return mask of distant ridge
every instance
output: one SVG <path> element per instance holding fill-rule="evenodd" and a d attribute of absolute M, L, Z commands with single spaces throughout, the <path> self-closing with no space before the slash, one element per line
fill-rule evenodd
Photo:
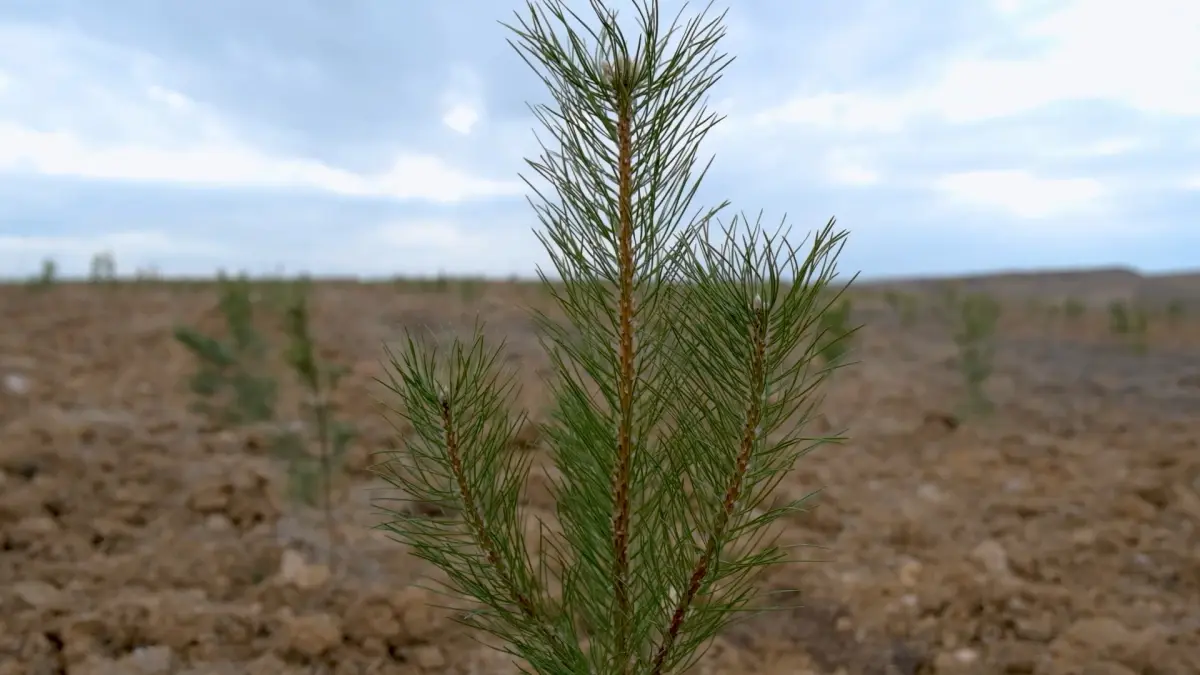
<path fill-rule="evenodd" d="M 855 287 L 865 290 L 892 289 L 914 293 L 935 293 L 953 284 L 964 292 L 984 292 L 1008 300 L 1037 297 L 1049 302 L 1057 302 L 1070 298 L 1092 305 L 1102 305 L 1115 300 L 1135 301 L 1152 305 L 1163 305 L 1177 299 L 1189 306 L 1200 307 L 1200 271 L 1144 274 L 1132 268 L 1114 266 L 1101 268 L 1004 271 L 986 274 L 934 277 L 882 279 L 858 282 Z"/>

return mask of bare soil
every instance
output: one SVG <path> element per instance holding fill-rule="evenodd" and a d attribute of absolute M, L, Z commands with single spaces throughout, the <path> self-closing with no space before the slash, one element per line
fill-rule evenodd
<path fill-rule="evenodd" d="M 807 562 L 783 566 L 765 582 L 785 611 L 752 615 L 725 631 L 696 668 L 699 673 L 983 674 L 1186 675 L 1200 673 L 1200 321 L 1187 317 L 1173 325 L 1156 312 L 1143 355 L 1109 334 L 1104 306 L 1109 297 L 1151 302 L 1153 279 L 1113 272 L 970 281 L 1005 301 L 996 367 L 988 389 L 998 408 L 990 418 L 961 419 L 955 414 L 963 395 L 949 330 L 930 310 L 939 302 L 928 283 L 894 287 L 923 294 L 917 323 L 905 326 L 883 303 L 883 287 L 862 287 L 856 296 L 857 364 L 836 374 L 814 431 L 847 430 L 851 440 L 805 457 L 780 490 L 792 496 L 823 488 L 815 509 L 786 523 L 784 543 L 808 544 Z M 537 416 L 544 405 L 547 364 L 522 305 L 546 302 L 537 287 L 501 283 L 443 288 L 327 282 L 316 285 L 315 329 L 325 357 L 353 367 L 338 396 L 339 413 L 362 431 L 347 459 L 338 510 L 342 554 L 331 570 L 320 514 L 286 500 L 284 468 L 269 450 L 271 428 L 220 429 L 189 412 L 184 382 L 195 364 L 170 335 L 176 322 L 218 330 L 214 288 L 167 285 L 0 287 L 0 675 L 400 673 L 515 674 L 510 657 L 482 646 L 455 621 L 443 598 L 419 587 L 439 575 L 377 530 L 370 453 L 397 446 L 399 434 L 380 413 L 383 342 L 400 338 L 402 328 L 465 336 L 481 314 L 492 337 L 504 337 L 525 385 L 519 403 Z M 1078 320 L 1051 314 L 1044 303 L 1085 295 L 1090 309 Z M 552 510 L 544 481 L 535 474 L 525 498 L 533 510 Z M 1176 277 L 1169 292 L 1200 297 L 1200 280 Z M 282 411 L 300 394 L 283 372 L 288 387 Z M 536 438 L 526 438 L 524 452 L 541 453 Z"/>

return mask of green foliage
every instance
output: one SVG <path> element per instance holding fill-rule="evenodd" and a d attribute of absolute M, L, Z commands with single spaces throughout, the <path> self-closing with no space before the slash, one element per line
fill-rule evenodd
<path fill-rule="evenodd" d="M 303 411 L 315 426 L 318 451 L 316 458 L 309 453 L 304 438 L 294 433 L 281 436 L 277 445 L 279 452 L 288 462 L 289 485 L 293 497 L 310 506 L 320 506 L 324 511 L 331 548 L 337 539 L 333 513 L 333 486 L 335 467 L 340 467 L 349 444 L 356 436 L 356 428 L 351 424 L 335 419 L 331 398 L 346 368 L 322 362 L 318 357 L 310 326 L 309 281 L 302 279 L 293 285 L 284 310 L 284 332 L 288 340 L 284 359 L 308 395 Z"/>
<path fill-rule="evenodd" d="M 910 327 L 915 324 L 917 317 L 917 300 L 913 295 L 894 291 L 887 291 L 885 294 L 885 301 L 891 310 L 899 316 L 902 326 L 906 327 Z"/>
<path fill-rule="evenodd" d="M 484 288 L 484 284 L 481 280 L 475 279 L 464 279 L 459 282 L 460 297 L 463 302 L 468 303 L 472 302 L 480 297 Z"/>
<path fill-rule="evenodd" d="M 161 282 L 161 274 L 158 268 L 152 265 L 137 268 L 134 277 L 135 282 L 139 284 L 151 284 Z"/>
<path fill-rule="evenodd" d="M 852 335 L 855 330 L 850 324 L 852 305 L 850 298 L 841 297 L 840 301 L 836 298 L 828 304 L 824 311 L 820 312 L 818 316 L 818 333 L 816 339 L 816 351 L 827 366 L 836 366 L 842 363 L 849 349 Z"/>
<path fill-rule="evenodd" d="M 1000 312 L 1000 306 L 992 297 L 981 293 L 971 293 L 956 299 L 958 303 L 958 321 L 953 338 L 958 350 L 957 365 L 963 377 L 966 391 L 965 414 L 986 414 L 994 408 L 985 391 L 986 380 L 992 375 L 995 349 L 994 335 Z"/>
<path fill-rule="evenodd" d="M 901 323 L 904 327 L 912 327 L 916 322 L 918 314 L 918 309 L 917 300 L 914 296 L 906 294 L 902 296 L 900 313 Z"/>
<path fill-rule="evenodd" d="M 1150 319 L 1144 309 L 1136 307 L 1130 308 L 1126 303 L 1119 301 L 1112 301 L 1109 305 L 1109 322 L 1110 332 L 1122 340 L 1136 352 L 1140 354 L 1147 352 L 1147 332 Z"/>
<path fill-rule="evenodd" d="M 57 281 L 57 264 L 52 258 L 47 258 L 42 261 L 40 273 L 29 280 L 30 285 L 37 289 L 46 289 L 55 285 Z"/>
<path fill-rule="evenodd" d="M 894 313 L 899 314 L 900 312 L 902 297 L 899 292 L 889 290 L 884 293 L 884 300 L 887 305 Z"/>
<path fill-rule="evenodd" d="M 189 386 L 196 399 L 191 409 L 220 424 L 235 425 L 266 421 L 273 418 L 277 391 L 276 382 L 266 374 L 267 346 L 255 329 L 253 304 L 250 282 L 243 276 L 233 280 L 221 278 L 219 307 L 227 332 L 225 340 L 208 336 L 189 326 L 175 326 L 174 338 L 196 357 L 199 366 L 189 380 Z"/>
<path fill-rule="evenodd" d="M 1084 314 L 1086 309 L 1083 303 L 1077 299 L 1073 298 L 1069 298 L 1064 302 L 1063 309 L 1063 313 L 1068 320 L 1075 320 L 1081 318 Z"/>
<path fill-rule="evenodd" d="M 110 283 L 116 279 L 116 265 L 115 258 L 111 252 L 106 251 L 94 254 L 91 260 L 89 278 L 92 283 Z"/>
<path fill-rule="evenodd" d="M 449 588 L 482 604 L 463 623 L 494 634 L 542 675 L 659 675 L 687 670 L 707 643 L 751 601 L 757 573 L 788 558 L 767 532 L 772 523 L 803 508 L 804 499 L 769 507 L 767 497 L 800 457 L 827 439 L 804 435 L 828 368 L 818 368 L 817 336 L 844 233 L 834 233 L 832 220 L 814 236 L 806 255 L 757 221 L 737 217 L 714 233 L 719 207 L 688 217 L 703 171 L 695 168 L 699 144 L 718 118 L 705 110 L 703 99 L 730 59 L 713 51 L 724 31 L 720 19 L 697 18 L 663 31 L 654 0 L 638 5 L 639 36 L 634 47 L 603 3 L 591 3 L 599 26 L 578 28 L 581 19 L 557 0 L 543 0 L 518 17 L 512 45 L 551 89 L 556 105 L 533 108 L 555 143 L 528 164 L 551 189 L 532 202 L 543 228 L 539 233 L 561 283 L 538 271 L 565 322 L 535 314 L 552 361 L 554 405 L 541 433 L 562 476 L 551 479 L 561 531 L 540 527 L 541 557 L 528 557 L 519 505 L 530 467 L 529 455 L 508 450 L 525 417 L 511 414 L 513 375 L 501 369 L 503 345 L 488 347 L 480 328 L 472 341 L 422 345 L 412 336 L 391 356 L 387 385 L 414 431 L 406 447 L 378 470 L 406 499 L 436 506 L 437 518 L 395 508 L 385 528 L 445 574 Z M 550 575 L 556 575 L 562 595 L 551 594 Z"/>
<path fill-rule="evenodd" d="M 1131 332 L 1132 324 L 1130 313 L 1127 306 L 1122 301 L 1111 301 L 1108 306 L 1109 314 L 1109 324 L 1110 332 L 1117 336 L 1126 336 Z"/>
<path fill-rule="evenodd" d="M 353 425 L 335 418 L 335 411 L 331 398 L 347 369 L 320 361 L 312 334 L 309 298 L 310 283 L 304 278 L 291 285 L 274 281 L 264 284 L 263 300 L 282 316 L 286 344 L 282 358 L 306 393 L 301 412 L 315 430 L 315 437 L 294 428 L 275 433 L 274 450 L 287 464 L 290 495 L 299 502 L 324 509 L 331 550 L 336 541 L 332 494 L 336 467 L 340 467 L 357 431 Z M 271 349 L 255 328 L 255 306 L 259 293 L 244 275 L 229 281 L 222 272 L 219 281 L 220 296 L 219 307 L 228 334 L 221 339 L 202 334 L 191 326 L 176 326 L 175 338 L 196 357 L 199 366 L 188 382 L 197 399 L 192 408 L 220 425 L 236 425 L 274 420 L 276 413 L 277 383 L 269 374 Z M 316 453 L 310 451 L 315 439 Z"/>
<path fill-rule="evenodd" d="M 1177 326 L 1182 322 L 1185 316 L 1185 303 L 1180 299 L 1173 299 L 1168 304 L 1166 308 L 1166 316 L 1170 325 Z"/>

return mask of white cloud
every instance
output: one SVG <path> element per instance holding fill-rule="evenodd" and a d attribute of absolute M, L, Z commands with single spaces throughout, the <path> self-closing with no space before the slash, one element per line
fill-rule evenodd
<path fill-rule="evenodd" d="M 840 149 L 836 149 L 827 154 L 824 170 L 824 175 L 827 180 L 835 184 L 855 186 L 867 186 L 877 184 L 880 180 L 880 173 L 874 168 L 870 167 L 860 153 Z"/>
<path fill-rule="evenodd" d="M 474 198 L 520 194 L 521 185 L 513 181 L 497 181 L 476 177 L 450 166 L 438 157 L 426 155 L 401 155 L 386 171 L 374 174 L 360 174 L 303 158 L 273 157 L 236 143 L 214 141 L 165 147 L 130 144 L 108 144 L 82 139 L 70 132 L 40 131 L 0 122 L 0 170 L 55 176 L 71 176 L 98 179 L 200 185 L 218 187 L 299 187 L 352 196 L 371 196 L 453 202 Z"/>
<path fill-rule="evenodd" d="M 480 76 L 474 69 L 465 65 L 458 65 L 451 68 L 448 83 L 440 96 L 443 113 L 441 120 L 444 125 L 459 134 L 468 135 L 481 120 L 484 113 L 483 88 Z"/>
<path fill-rule="evenodd" d="M 1182 116 L 1200 116 L 1200 5 L 1186 0 L 1147 0 L 1138 4 L 1122 0 L 1075 0 L 1053 3 L 999 2 L 1011 32 L 1010 38 L 977 48 L 946 64 L 934 78 L 897 92 L 846 91 L 805 93 L 756 114 L 754 123 L 770 126 L 811 126 L 847 132 L 893 133 L 924 117 L 957 124 L 979 122 L 1026 113 L 1062 101 L 1102 101 L 1124 105 L 1143 113 Z M 999 47 L 1019 48 L 1022 56 L 990 57 L 981 54 Z"/>
<path fill-rule="evenodd" d="M 402 269 L 406 274 L 431 275 L 440 273 L 457 274 L 481 274 L 493 277 L 502 277 L 517 273 L 530 274 L 534 265 L 548 263 L 539 243 L 522 219 L 501 215 L 485 229 L 467 227 L 462 222 L 449 218 L 403 218 L 393 219 L 345 234 L 306 260 L 300 267 L 349 270 L 368 276 L 389 276 Z"/>
<path fill-rule="evenodd" d="M 442 118 L 443 124 L 457 133 L 464 135 L 468 135 L 476 124 L 480 119 L 480 115 L 474 107 L 466 104 L 457 104 L 450 107 L 445 113 Z"/>
<path fill-rule="evenodd" d="M 1022 219 L 1040 219 L 1098 211 L 1105 190 L 1099 181 L 1084 178 L 1068 179 L 1040 178 L 1024 171 L 1005 170 L 1001 171 L 970 171 L 945 175 L 935 181 L 934 187 L 952 203 L 1004 212 Z"/>
<path fill-rule="evenodd" d="M 345 195 L 445 202 L 522 194 L 523 186 L 515 180 L 491 180 L 454 167 L 434 155 L 398 152 L 390 167 L 375 173 L 355 172 L 309 158 L 273 155 L 244 140 L 215 110 L 164 84 L 169 77 L 151 56 L 69 32 L 38 26 L 0 23 L 0 40 L 11 39 L 18 49 L 0 47 L 0 70 L 28 74 L 13 77 L 6 91 L 0 92 L 11 104 L 0 108 L 0 171 L 109 180 L 225 187 L 301 188 Z M 459 114 L 457 122 L 468 127 L 474 122 Z"/>
<path fill-rule="evenodd" d="M 896 132 L 903 129 L 910 111 L 905 100 L 892 100 L 855 93 L 826 93 L 797 97 L 757 113 L 750 120 L 756 126 L 808 126 L 850 132 Z"/>
<path fill-rule="evenodd" d="M 1115 137 L 1100 140 L 1071 148 L 1064 148 L 1058 155 L 1064 157 L 1077 157 L 1081 158 L 1096 157 L 1113 157 L 1128 154 L 1135 151 L 1146 149 L 1149 145 L 1147 141 L 1134 137 Z"/>
<path fill-rule="evenodd" d="M 478 250 L 484 247 L 487 242 L 483 237 L 467 234 L 455 222 L 442 220 L 408 220 L 388 223 L 379 227 L 375 234 L 383 244 L 403 249 L 414 247 L 430 247 L 440 249 L 448 253 L 461 252 L 465 250 Z"/>

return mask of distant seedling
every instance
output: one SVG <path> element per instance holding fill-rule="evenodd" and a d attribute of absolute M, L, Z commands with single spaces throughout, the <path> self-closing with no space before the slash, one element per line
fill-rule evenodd
<path fill-rule="evenodd" d="M 1063 313 L 1067 319 L 1073 321 L 1082 317 L 1085 312 L 1085 307 L 1083 303 L 1077 299 L 1071 298 L 1065 301 L 1063 305 Z"/>
<path fill-rule="evenodd" d="M 850 299 L 846 297 L 840 297 L 831 302 L 826 310 L 820 313 L 818 320 L 818 329 L 816 341 L 816 349 L 822 360 L 827 366 L 834 367 L 842 363 L 850 347 L 851 338 L 856 329 L 850 326 L 852 304 Z"/>
<path fill-rule="evenodd" d="M 115 258 L 111 252 L 104 252 L 97 253 L 91 258 L 89 279 L 93 283 L 110 283 L 116 279 L 116 265 Z"/>
<path fill-rule="evenodd" d="M 1182 300 L 1178 299 L 1174 299 L 1168 303 L 1166 310 L 1166 315 L 1168 322 L 1171 326 L 1176 327 L 1183 321 L 1185 314 L 1185 306 Z"/>
<path fill-rule="evenodd" d="M 910 327 L 915 323 L 917 316 L 917 304 L 916 299 L 912 295 L 893 291 L 889 291 L 884 294 L 885 301 L 889 307 L 900 319 L 902 325 L 906 327 Z"/>
<path fill-rule="evenodd" d="M 1122 301 L 1112 301 L 1109 306 L 1109 320 L 1110 332 L 1134 349 L 1137 353 L 1141 354 L 1147 352 L 1147 333 L 1149 320 L 1145 311 L 1139 308 L 1131 308 Z"/>
<path fill-rule="evenodd" d="M 323 509 L 331 554 L 336 541 L 336 530 L 333 511 L 333 483 L 335 467 L 340 466 L 346 450 L 356 435 L 355 426 L 335 419 L 331 397 L 347 369 L 322 362 L 318 359 L 310 327 L 308 281 L 303 279 L 294 284 L 284 312 L 284 330 L 288 340 L 285 359 L 307 393 L 307 399 L 303 405 L 304 413 L 315 426 L 318 454 L 314 459 L 303 436 L 291 433 L 280 436 L 276 447 L 288 462 L 289 485 L 293 498 L 311 506 L 319 506 Z"/>
<path fill-rule="evenodd" d="M 57 264 L 52 258 L 47 258 L 42 261 L 40 272 L 29 280 L 30 286 L 39 289 L 45 289 L 53 286 L 57 280 Z"/>
<path fill-rule="evenodd" d="M 992 411 L 993 405 L 986 394 L 985 385 L 992 373 L 995 349 L 994 334 L 1000 314 L 1000 306 L 992 297 L 982 294 L 968 294 L 958 304 L 958 324 L 953 338 L 958 349 L 957 364 L 963 376 L 966 390 L 965 412 L 969 414 L 985 414 Z"/>
<path fill-rule="evenodd" d="M 277 392 L 276 382 L 266 374 L 267 345 L 254 329 L 254 310 L 249 281 L 243 276 L 233 280 L 222 277 L 219 282 L 220 294 L 219 308 L 225 322 L 228 337 L 220 339 L 205 335 L 193 327 L 180 325 L 174 329 L 174 338 L 196 357 L 199 367 L 189 380 L 189 388 L 196 398 L 190 409 L 220 424 L 235 425 L 267 421 L 273 418 Z"/>

